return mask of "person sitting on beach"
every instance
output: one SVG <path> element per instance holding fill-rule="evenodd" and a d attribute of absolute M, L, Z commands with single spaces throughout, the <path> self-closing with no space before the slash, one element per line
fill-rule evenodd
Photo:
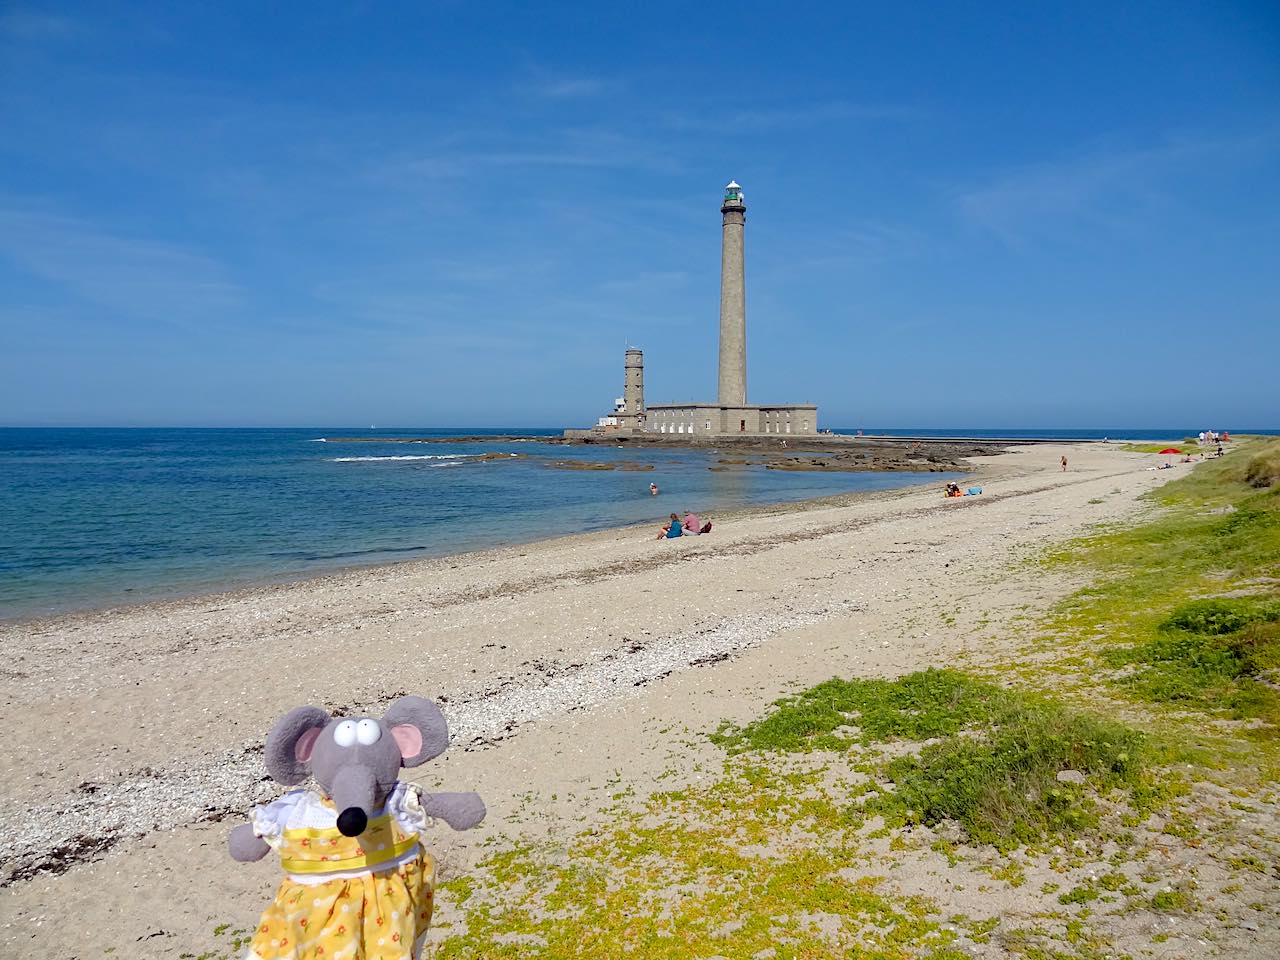
<path fill-rule="evenodd" d="M 948 481 L 945 488 L 944 496 L 948 498 L 962 496 L 962 492 L 955 481 Z"/>
<path fill-rule="evenodd" d="M 663 527 L 657 539 L 662 539 L 667 538 L 669 539 L 681 537 L 683 532 L 682 524 L 677 514 L 672 513 L 668 524 Z"/>
<path fill-rule="evenodd" d="M 683 534 L 691 536 L 700 534 L 702 525 L 700 518 L 687 509 L 683 521 Z"/>

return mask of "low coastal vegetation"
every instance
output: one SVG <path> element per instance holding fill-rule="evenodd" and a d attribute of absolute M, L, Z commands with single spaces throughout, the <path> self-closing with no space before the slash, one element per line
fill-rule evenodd
<path fill-rule="evenodd" d="M 968 840 L 1005 850 L 1098 824 L 1093 794 L 1123 795 L 1135 808 L 1146 811 L 1163 792 L 1147 772 L 1149 748 L 1141 734 L 1122 725 L 1064 708 L 1046 698 L 980 681 L 953 670 L 927 670 L 895 680 L 831 680 L 794 697 L 779 701 L 766 717 L 741 729 L 721 728 L 715 739 L 730 749 L 787 750 L 842 749 L 852 745 L 901 740 L 923 744 L 919 750 L 894 758 L 874 771 L 892 783 L 892 789 L 879 789 L 861 808 L 895 826 L 917 823 L 933 826 L 949 820 L 963 827 Z"/>
<path fill-rule="evenodd" d="M 1273 740 L 1280 729 L 1280 691 L 1276 684 L 1280 658 L 1280 483 L 1261 481 L 1272 473 L 1280 474 L 1280 439 L 1254 440 L 1228 457 L 1206 461 L 1189 474 L 1162 487 L 1151 498 L 1163 511 L 1145 524 L 1105 532 L 1074 544 L 1049 559 L 1051 565 L 1092 570 L 1095 582 L 1062 604 L 1048 623 L 1051 643 L 1071 659 L 1085 686 L 1091 686 L 1100 667 L 1112 690 L 1147 703 L 1242 721 L 1241 734 L 1255 740 Z"/>
<path fill-rule="evenodd" d="M 1124 676 L 1124 684 L 1131 692 L 1148 700 L 1181 704 L 1211 713 L 1224 713 L 1236 719 L 1256 718 L 1265 724 L 1255 729 L 1269 738 L 1280 731 L 1280 694 L 1271 679 L 1280 665 L 1280 600 L 1261 601 L 1247 598 L 1215 598 L 1190 601 L 1179 606 L 1160 624 L 1152 638 L 1132 646 L 1108 651 L 1103 659 L 1111 665 L 1133 665 L 1134 671 Z"/>
<path fill-rule="evenodd" d="M 1159 453 L 1171 447 L 1178 448 L 1180 453 L 1184 450 L 1190 452 L 1198 447 L 1197 438 L 1186 438 L 1178 443 L 1126 443 L 1121 445 L 1121 449 L 1126 452 L 1141 453 Z"/>
<path fill-rule="evenodd" d="M 1168 907 L 1188 893 L 1165 888 L 1163 877 L 1122 870 L 1141 845 L 1133 830 L 1183 792 L 1182 779 L 1166 775 L 1164 750 L 1129 726 L 949 669 L 916 672 L 895 680 L 833 679 L 774 704 L 762 717 L 741 727 L 725 724 L 711 736 L 727 755 L 711 781 L 656 792 L 638 804 L 622 792 L 599 821 L 565 842 L 512 841 L 488 857 L 477 875 L 446 884 L 466 927 L 443 941 L 437 958 L 650 956 L 805 957 L 955 960 L 991 938 L 1001 919 L 984 911 L 944 910 L 933 897 L 902 891 L 891 879 L 900 859 L 930 857 L 955 867 L 973 850 L 991 849 L 991 863 L 957 874 L 979 894 L 995 881 L 1015 887 L 1024 885 L 1027 861 L 1052 860 L 1049 870 L 1073 882 L 1046 884 L 1051 907 L 1036 926 L 1001 933 L 1003 945 L 1026 957 L 1086 956 L 1102 942 L 1082 925 L 1098 900 Z M 1080 952 L 1036 952 L 1056 937 Z M 1106 851 L 1111 860 L 1101 879 L 1087 865 Z"/>

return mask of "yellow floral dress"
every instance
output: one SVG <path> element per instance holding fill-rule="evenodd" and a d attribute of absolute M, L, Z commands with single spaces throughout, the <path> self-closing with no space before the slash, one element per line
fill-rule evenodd
<path fill-rule="evenodd" d="M 432 916 L 436 866 L 419 841 L 427 819 L 416 787 L 400 781 L 389 796 L 382 812 L 370 819 L 364 834 L 345 838 L 336 827 L 337 811 L 330 800 L 310 790 L 293 790 L 271 803 L 255 807 L 251 818 L 255 833 L 280 854 L 286 874 L 271 905 L 264 911 L 244 960 L 411 960 L 416 957 Z"/>

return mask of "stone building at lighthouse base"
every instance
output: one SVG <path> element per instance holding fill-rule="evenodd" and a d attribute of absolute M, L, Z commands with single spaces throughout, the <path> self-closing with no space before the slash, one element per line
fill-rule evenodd
<path fill-rule="evenodd" d="M 772 406 L 749 405 L 738 407 L 726 407 L 710 403 L 649 405 L 644 430 L 649 433 L 712 436 L 737 435 L 817 435 L 817 406 L 812 404 L 792 404 Z"/>

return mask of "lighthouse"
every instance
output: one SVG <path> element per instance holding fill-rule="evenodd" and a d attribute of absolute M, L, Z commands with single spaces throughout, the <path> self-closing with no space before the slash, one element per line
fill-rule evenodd
<path fill-rule="evenodd" d="M 726 187 L 722 207 L 722 246 L 718 384 L 718 403 L 723 408 L 746 407 L 746 325 L 744 261 L 745 202 L 740 185 L 732 180 Z"/>
<path fill-rule="evenodd" d="M 722 215 L 718 374 L 718 392 L 715 402 L 694 402 L 645 404 L 643 390 L 643 359 L 639 349 L 628 349 L 625 362 L 623 396 L 617 399 L 613 413 L 600 419 L 595 427 L 588 430 L 566 430 L 566 436 L 587 438 L 608 432 L 658 434 L 703 438 L 753 437 L 779 435 L 811 436 L 818 433 L 818 408 L 812 403 L 748 404 L 746 386 L 746 328 L 744 251 L 745 202 L 741 185 L 731 180 L 725 188 L 720 209 Z"/>

